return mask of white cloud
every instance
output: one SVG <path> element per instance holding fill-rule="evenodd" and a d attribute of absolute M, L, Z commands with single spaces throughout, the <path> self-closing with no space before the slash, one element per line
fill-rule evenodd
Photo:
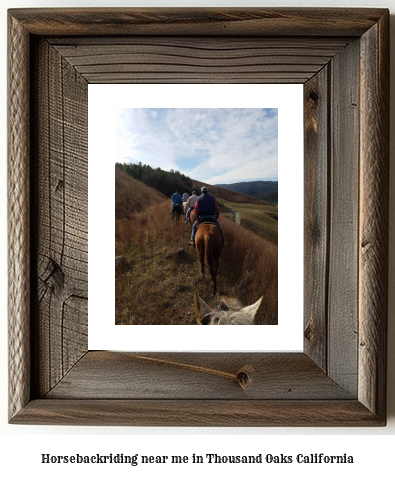
<path fill-rule="evenodd" d="M 257 109 L 125 109 L 120 111 L 116 121 L 116 162 L 140 162 L 164 169 L 177 169 L 195 179 L 210 182 L 222 182 L 238 180 L 251 180 L 257 178 L 276 177 L 278 167 L 277 150 L 278 126 L 277 110 Z"/>

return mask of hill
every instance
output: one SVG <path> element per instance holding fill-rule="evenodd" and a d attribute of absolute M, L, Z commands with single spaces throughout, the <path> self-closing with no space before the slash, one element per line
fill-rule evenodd
<path fill-rule="evenodd" d="M 216 185 L 212 185 L 192 179 L 193 189 L 198 192 L 202 186 L 207 186 L 209 194 L 215 196 L 219 206 L 221 216 L 235 222 L 264 239 L 272 243 L 277 245 L 278 239 L 278 209 L 277 205 L 239 192 Z"/>
<path fill-rule="evenodd" d="M 216 186 L 240 193 L 256 198 L 263 200 L 272 204 L 278 204 L 278 181 L 250 181 L 246 182 L 242 182 L 230 184 L 220 184 L 216 185 Z"/>
<path fill-rule="evenodd" d="M 195 286 L 205 302 L 213 306 L 210 287 L 205 284 L 201 276 L 196 250 L 188 245 L 191 229 L 180 220 L 179 224 L 173 223 L 169 215 L 170 199 L 119 169 L 116 175 L 116 186 L 115 255 L 123 256 L 122 267 L 116 270 L 115 285 L 115 324 L 147 324 L 179 325 L 196 323 L 194 307 L 193 292 Z M 277 324 L 278 301 L 277 296 L 277 246 L 226 218 L 226 214 L 221 214 L 221 226 L 224 232 L 225 246 L 221 255 L 218 279 L 218 290 L 220 295 L 235 297 L 245 305 L 251 304 L 263 295 L 263 299 L 258 315 L 258 324 Z M 251 205 L 244 201 L 241 204 L 248 209 Z M 257 207 L 269 207 L 263 202 Z"/>
<path fill-rule="evenodd" d="M 234 202 L 244 203 L 259 204 L 263 205 L 269 203 L 262 200 L 231 189 L 232 188 L 225 188 L 219 185 L 212 185 L 205 183 L 192 179 L 192 189 L 196 190 L 200 195 L 200 190 L 202 186 L 207 186 L 209 190 L 209 194 L 211 194 L 216 197 L 225 199 Z"/>
<path fill-rule="evenodd" d="M 148 186 L 144 183 L 135 179 L 122 169 L 115 167 L 115 216 L 116 220 L 126 219 L 129 220 L 137 213 L 151 205 L 162 202 L 167 199 L 165 195 L 158 191 Z"/>
<path fill-rule="evenodd" d="M 277 206 L 273 205 L 263 204 L 239 203 L 226 200 L 222 198 L 218 198 L 218 201 L 221 218 L 225 217 L 233 221 L 262 238 L 272 243 L 277 245 L 278 241 L 278 217 Z"/>
<path fill-rule="evenodd" d="M 115 169 L 115 256 L 124 255 L 128 249 L 133 237 L 133 220 L 143 211 L 148 207 L 160 204 L 167 200 L 166 196 L 156 190 L 151 188 L 142 182 L 135 179 L 117 166 Z"/>
<path fill-rule="evenodd" d="M 122 170 L 127 173 L 127 174 L 153 188 L 169 197 L 177 190 L 182 193 L 183 192 L 190 189 L 192 185 L 191 179 L 180 172 L 181 171 L 175 170 L 166 171 L 159 168 L 153 168 L 149 165 L 140 163 L 116 163 L 116 168 Z"/>

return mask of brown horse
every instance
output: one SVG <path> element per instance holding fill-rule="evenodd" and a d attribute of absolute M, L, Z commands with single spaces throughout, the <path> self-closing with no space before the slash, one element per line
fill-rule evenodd
<path fill-rule="evenodd" d="M 192 227 L 194 222 L 195 222 L 195 213 L 194 209 L 192 209 L 189 215 L 188 220 L 189 225 Z"/>
<path fill-rule="evenodd" d="M 213 283 L 213 295 L 216 295 L 216 282 L 219 264 L 219 260 L 222 249 L 222 242 L 221 231 L 215 224 L 209 223 L 201 223 L 198 228 L 195 237 L 195 242 L 202 275 L 204 280 L 206 281 L 205 276 L 205 262 L 207 263 Z"/>

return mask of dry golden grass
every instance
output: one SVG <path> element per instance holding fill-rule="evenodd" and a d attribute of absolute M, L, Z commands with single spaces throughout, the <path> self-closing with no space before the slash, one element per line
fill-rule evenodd
<path fill-rule="evenodd" d="M 196 250 L 188 246 L 190 235 L 190 227 L 181 223 L 177 226 L 168 215 L 169 201 L 160 206 L 147 208 L 145 214 L 136 215 L 133 221 L 133 238 L 125 255 L 126 263 L 125 272 L 116 278 L 116 322 L 122 324 L 190 324 L 195 322 L 193 303 L 193 287 L 197 287 L 199 292 L 206 302 L 211 303 L 211 288 L 202 281 Z M 263 300 L 257 317 L 258 323 L 277 324 L 277 247 L 224 218 L 221 222 L 225 239 L 225 247 L 222 252 L 218 277 L 218 294 L 236 297 L 246 305 L 253 303 L 263 294 Z"/>
<path fill-rule="evenodd" d="M 122 273 L 116 276 L 116 324 L 195 324 L 195 317 L 193 295 L 193 288 L 197 287 L 200 294 L 207 303 L 212 304 L 211 288 L 202 281 L 196 250 L 188 245 L 191 229 L 181 220 L 177 226 L 169 216 L 170 201 L 150 188 L 127 176 L 127 185 L 120 183 L 116 190 L 116 196 L 123 195 L 117 199 L 116 204 L 122 205 L 122 213 L 116 213 L 116 255 L 124 256 L 126 264 Z M 277 246 L 268 242 L 224 217 L 219 217 L 225 238 L 225 247 L 222 252 L 218 276 L 218 294 L 237 297 L 244 305 L 249 305 L 263 295 L 262 304 L 258 312 L 257 324 L 276 324 L 278 311 L 277 298 Z M 156 199 L 149 205 L 148 196 Z M 142 210 L 137 213 L 137 204 Z M 139 197 L 145 200 L 141 203 Z"/>
<path fill-rule="evenodd" d="M 221 258 L 220 274 L 224 276 L 233 286 L 232 296 L 236 297 L 246 305 L 254 302 L 262 295 L 263 299 L 257 318 L 259 323 L 276 324 L 278 319 L 278 247 L 225 218 L 222 218 L 221 223 L 224 233 L 226 246 L 223 250 Z"/>
<path fill-rule="evenodd" d="M 167 199 L 163 194 L 149 187 L 142 182 L 135 179 L 119 168 L 115 168 L 115 216 L 116 220 L 125 219 L 131 219 L 135 216 L 136 212 L 142 211 L 148 206 L 155 204 L 159 204 Z"/>
<path fill-rule="evenodd" d="M 221 214 L 230 219 L 232 218 L 232 211 L 239 213 L 239 223 L 245 228 L 251 231 L 272 243 L 277 245 L 278 241 L 278 222 L 277 220 L 278 210 L 277 206 L 264 204 L 253 204 L 232 202 L 220 197 L 217 199 Z"/>
<path fill-rule="evenodd" d="M 123 324 L 194 324 L 193 305 L 193 288 L 198 278 L 198 270 L 195 250 L 187 245 L 190 235 L 190 227 L 185 225 L 182 221 L 177 225 L 172 220 L 169 214 L 170 200 L 157 207 L 148 207 L 144 214 L 136 215 L 131 226 L 133 232 L 131 242 L 124 256 L 126 260 L 126 267 L 124 273 L 116 277 L 116 323 Z"/>
<path fill-rule="evenodd" d="M 144 210 L 149 206 L 158 205 L 166 201 L 166 196 L 157 191 L 136 180 L 121 169 L 116 167 L 115 170 L 115 254 L 116 256 L 125 254 L 133 238 L 133 222 L 134 218 L 141 214 L 145 217 Z"/>

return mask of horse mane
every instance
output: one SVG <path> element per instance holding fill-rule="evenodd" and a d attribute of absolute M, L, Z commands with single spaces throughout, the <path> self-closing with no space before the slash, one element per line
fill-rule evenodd
<path fill-rule="evenodd" d="M 241 304 L 237 299 L 226 297 L 222 297 L 217 303 L 218 308 L 213 309 L 204 302 L 198 294 L 195 288 L 194 295 L 194 299 L 197 323 L 203 325 L 255 325 L 255 316 L 263 298 L 258 299 L 254 304 L 244 307 Z"/>
<path fill-rule="evenodd" d="M 235 312 L 229 311 L 215 311 L 211 313 L 204 316 L 201 320 L 202 325 L 254 325 L 254 321 L 244 313 L 240 311 Z"/>

